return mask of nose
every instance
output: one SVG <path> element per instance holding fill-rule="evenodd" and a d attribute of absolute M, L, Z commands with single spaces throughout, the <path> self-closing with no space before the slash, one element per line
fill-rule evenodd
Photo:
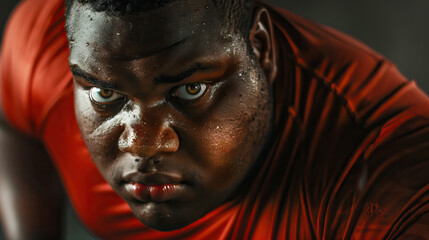
<path fill-rule="evenodd" d="M 177 151 L 179 147 L 179 138 L 176 132 L 172 127 L 172 122 L 170 117 L 163 117 L 160 111 L 147 111 L 143 114 L 138 114 L 125 123 L 125 127 L 118 141 L 118 146 L 120 151 L 132 154 L 139 157 L 148 158 L 164 153 L 172 153 Z"/>

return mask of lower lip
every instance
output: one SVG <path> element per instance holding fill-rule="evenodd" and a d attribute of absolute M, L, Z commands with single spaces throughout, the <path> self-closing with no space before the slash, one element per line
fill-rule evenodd
<path fill-rule="evenodd" d="M 127 187 L 129 192 L 133 195 L 133 197 L 140 201 L 145 202 L 162 202 L 170 200 L 174 198 L 178 197 L 179 193 L 183 190 L 184 186 L 183 184 L 174 184 L 152 185 L 147 185 L 136 183 L 129 183 Z"/>

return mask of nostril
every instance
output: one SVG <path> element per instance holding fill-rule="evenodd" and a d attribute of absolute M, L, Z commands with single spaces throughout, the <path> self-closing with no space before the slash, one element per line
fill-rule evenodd
<path fill-rule="evenodd" d="M 154 125 L 149 126 L 149 124 L 144 121 L 142 121 L 137 124 L 126 125 L 124 130 L 118 140 L 118 144 L 119 150 L 123 152 L 127 152 L 132 154 L 136 157 L 142 157 L 147 158 L 152 157 L 160 153 L 169 153 L 176 152 L 179 147 L 179 139 L 177 133 L 166 123 L 158 122 Z M 133 158 L 135 162 L 139 161 L 137 159 Z"/>
<path fill-rule="evenodd" d="M 120 139 L 118 141 L 118 146 L 119 150 L 123 151 L 124 152 L 128 151 L 130 147 L 130 145 L 128 141 L 122 137 L 120 137 Z"/>
<path fill-rule="evenodd" d="M 139 159 L 135 159 L 135 162 L 139 162 Z"/>
<path fill-rule="evenodd" d="M 131 146 L 130 132 L 128 128 L 126 126 L 125 128 L 119 137 L 118 142 L 118 146 L 119 150 L 124 151 L 122 152 L 127 152 Z"/>
<path fill-rule="evenodd" d="M 178 150 L 179 146 L 179 139 L 176 132 L 171 128 L 169 127 L 164 129 L 163 130 L 161 137 L 160 135 L 161 146 L 162 150 L 166 152 L 175 152 Z"/>

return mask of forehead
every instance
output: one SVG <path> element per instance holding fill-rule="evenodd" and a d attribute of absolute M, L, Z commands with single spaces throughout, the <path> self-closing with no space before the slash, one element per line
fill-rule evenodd
<path fill-rule="evenodd" d="M 124 16 L 113 16 L 104 12 L 96 12 L 92 10 L 90 6 L 80 4 L 76 2 L 73 6 L 68 17 L 67 24 L 71 50 L 71 60 L 96 55 L 100 56 L 108 54 L 111 57 L 126 59 L 132 59 L 145 57 L 161 51 L 185 40 L 198 38 L 200 42 L 208 42 L 203 38 L 212 39 L 218 37 L 222 27 L 220 23 L 220 18 L 217 9 L 211 0 L 177 0 L 157 9 L 140 12 Z"/>

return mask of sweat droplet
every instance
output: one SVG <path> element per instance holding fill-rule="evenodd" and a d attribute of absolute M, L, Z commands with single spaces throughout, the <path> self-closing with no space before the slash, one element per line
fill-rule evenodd
<path fill-rule="evenodd" d="M 205 26 L 206 24 L 206 22 L 202 22 L 202 25 Z"/>
<path fill-rule="evenodd" d="M 116 33 L 117 36 L 120 36 L 120 33 Z"/>
<path fill-rule="evenodd" d="M 89 43 L 84 44 L 87 46 L 89 46 Z"/>

